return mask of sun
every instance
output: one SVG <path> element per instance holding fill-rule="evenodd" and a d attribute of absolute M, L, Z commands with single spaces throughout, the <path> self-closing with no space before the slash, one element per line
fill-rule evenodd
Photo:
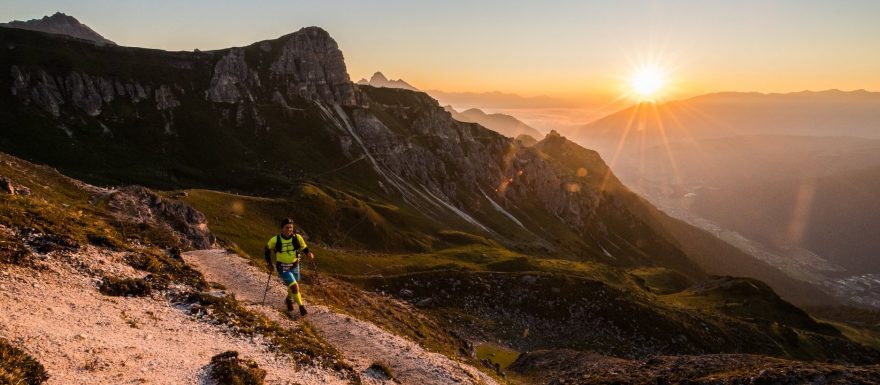
<path fill-rule="evenodd" d="M 660 67 L 655 65 L 645 65 L 636 69 L 629 79 L 629 87 L 634 97 L 640 101 L 655 101 L 660 95 L 667 84 L 667 72 Z"/>

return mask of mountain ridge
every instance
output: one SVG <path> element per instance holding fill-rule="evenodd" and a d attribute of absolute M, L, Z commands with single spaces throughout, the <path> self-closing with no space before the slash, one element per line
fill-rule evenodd
<path fill-rule="evenodd" d="M 420 90 L 406 82 L 402 79 L 393 80 L 389 80 L 385 75 L 378 71 L 376 71 L 369 80 L 363 78 L 359 80 L 356 84 L 361 85 L 367 85 L 377 87 L 396 88 L 405 89 L 413 91 L 420 91 Z"/>
<path fill-rule="evenodd" d="M 493 130 L 506 136 L 515 138 L 521 135 L 527 135 L 537 139 L 543 135 L 537 130 L 521 121 L 515 117 L 510 115 L 496 113 L 488 114 L 477 108 L 472 108 L 464 111 L 458 112 L 452 106 L 448 105 L 443 108 L 451 114 L 453 118 L 459 121 L 471 123 L 477 123 L 485 127 Z"/>
<path fill-rule="evenodd" d="M 67 36 L 80 39 L 91 41 L 97 44 L 116 45 L 113 41 L 105 38 L 86 25 L 81 23 L 75 18 L 60 12 L 56 12 L 55 14 L 38 19 L 34 19 L 26 21 L 14 21 L 6 23 L 0 23 L 0 27 L 16 28 L 43 32 Z"/>

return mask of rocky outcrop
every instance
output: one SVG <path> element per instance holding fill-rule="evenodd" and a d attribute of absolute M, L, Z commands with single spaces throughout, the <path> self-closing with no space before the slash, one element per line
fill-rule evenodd
<path fill-rule="evenodd" d="M 181 105 L 170 85 L 161 84 L 155 88 L 155 94 L 153 94 L 154 87 L 148 84 L 144 85 L 136 81 L 115 79 L 102 76 L 97 76 L 77 71 L 54 75 L 39 67 L 21 67 L 13 65 L 11 69 L 12 86 L 10 92 L 25 104 L 32 104 L 55 117 L 60 117 L 64 106 L 72 106 L 77 110 L 93 117 L 101 115 L 103 108 L 118 98 L 126 98 L 133 103 L 138 103 L 144 100 L 151 99 L 155 101 L 157 110 L 172 108 Z"/>
<path fill-rule="evenodd" d="M 245 60 L 245 54 L 243 49 L 239 48 L 232 48 L 217 63 L 214 67 L 213 74 L 209 88 L 207 92 L 207 98 L 213 102 L 222 103 L 236 103 L 241 101 L 254 102 L 254 97 L 251 88 L 260 86 L 259 76 L 257 72 L 249 68 Z"/>
<path fill-rule="evenodd" d="M 216 239 L 208 228 L 207 219 L 203 214 L 185 203 L 164 198 L 143 187 L 137 186 L 128 186 L 104 194 L 109 208 L 117 214 L 129 221 L 136 223 L 142 223 L 168 230 L 175 236 L 179 247 L 203 249 L 212 247 Z"/>
<path fill-rule="evenodd" d="M 156 108 L 161 111 L 165 110 L 169 110 L 175 107 L 180 106 L 180 102 L 172 90 L 170 86 L 162 84 L 156 89 L 154 97 L 156 102 Z M 183 93 L 182 88 L 178 92 Z"/>
<path fill-rule="evenodd" d="M 154 76 L 132 77 L 101 73 L 93 73 L 79 69 L 80 66 L 60 67 L 69 69 L 61 70 L 47 66 L 13 63 L 9 68 L 11 83 L 10 92 L 25 104 L 32 104 L 56 118 L 61 117 L 65 108 L 72 108 L 91 117 L 101 116 L 110 103 L 123 97 L 134 103 L 151 100 L 159 112 L 182 106 L 186 89 L 201 90 L 209 102 L 228 104 L 252 104 L 260 99 L 286 105 L 289 99 L 298 97 L 347 106 L 357 106 L 356 91 L 348 76 L 342 53 L 327 32 L 317 27 L 309 27 L 278 39 L 274 45 L 269 42 L 257 43 L 258 51 L 241 48 L 228 49 L 209 56 L 199 53 L 170 55 L 160 61 L 177 70 L 198 71 L 198 66 L 206 64 L 205 58 L 217 57 L 216 61 L 211 61 L 210 80 L 206 83 L 189 83 L 184 86 L 157 81 Z M 259 55 L 258 64 L 248 64 L 248 55 Z M 100 56 L 89 60 L 106 60 L 105 51 L 101 51 Z M 264 84 L 262 75 L 271 79 L 270 85 Z M 260 120 L 260 113 L 253 112 L 253 119 Z M 9 47 L 15 47 L 15 43 L 9 42 Z M 279 47 L 273 53 L 273 46 Z"/>
<path fill-rule="evenodd" d="M 17 195 L 26 196 L 30 195 L 30 189 L 27 187 L 19 185 L 15 183 L 10 179 L 4 176 L 0 175 L 0 193 L 12 195 Z"/>
<path fill-rule="evenodd" d="M 347 72 L 342 53 L 339 49 L 337 44 L 326 31 L 317 27 L 309 27 L 281 38 L 284 42 L 279 57 L 271 66 L 271 72 L 274 82 L 282 84 L 288 98 L 296 95 L 352 107 L 357 104 L 354 86 L 351 81 Z"/>

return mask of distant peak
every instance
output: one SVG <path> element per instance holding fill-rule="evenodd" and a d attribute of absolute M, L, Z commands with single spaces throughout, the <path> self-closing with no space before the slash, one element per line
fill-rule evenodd
<path fill-rule="evenodd" d="M 105 38 L 86 25 L 81 23 L 75 18 L 61 12 L 57 12 L 50 16 L 45 16 L 40 19 L 34 19 L 27 21 L 14 21 L 7 23 L 0 24 L 0 26 L 22 29 L 67 36 L 90 41 L 100 44 L 116 45 L 115 43 Z"/>
<path fill-rule="evenodd" d="M 60 12 L 56 12 L 56 13 L 50 16 L 44 16 L 41 20 L 46 20 L 58 22 L 61 21 L 66 21 L 72 24 L 80 24 L 77 19 L 64 13 Z"/>
<path fill-rule="evenodd" d="M 474 114 L 484 116 L 486 115 L 486 113 L 480 109 L 476 108 L 472 108 L 462 112 L 464 114 Z"/>
<path fill-rule="evenodd" d="M 397 88 L 410 90 L 415 91 L 419 91 L 419 90 L 401 79 L 395 80 L 391 80 L 386 77 L 382 72 L 378 71 L 372 75 L 369 81 L 359 82 L 358 84 L 370 85 L 374 87 Z"/>

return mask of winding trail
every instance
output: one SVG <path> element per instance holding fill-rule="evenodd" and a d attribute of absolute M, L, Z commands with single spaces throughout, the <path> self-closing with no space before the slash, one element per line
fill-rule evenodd
<path fill-rule="evenodd" d="M 348 362 L 361 376 L 366 384 L 379 384 L 392 383 L 368 368 L 375 362 L 381 362 L 387 365 L 398 382 L 404 384 L 432 385 L 451 384 L 498 384 L 494 379 L 469 365 L 454 361 L 441 354 L 426 351 L 416 343 L 391 333 L 371 323 L 356 319 L 323 306 L 307 303 L 310 314 L 304 318 L 317 329 L 325 340 L 339 350 Z M 282 325 L 292 325 L 297 321 L 288 319 L 277 310 L 284 308 L 285 287 L 273 275 L 264 305 L 260 305 L 267 280 L 267 274 L 236 254 L 218 249 L 194 251 L 182 254 L 186 262 L 203 273 L 208 281 L 221 284 L 249 309 L 258 311 Z M 304 285 L 305 299 L 308 303 L 308 285 Z"/>

